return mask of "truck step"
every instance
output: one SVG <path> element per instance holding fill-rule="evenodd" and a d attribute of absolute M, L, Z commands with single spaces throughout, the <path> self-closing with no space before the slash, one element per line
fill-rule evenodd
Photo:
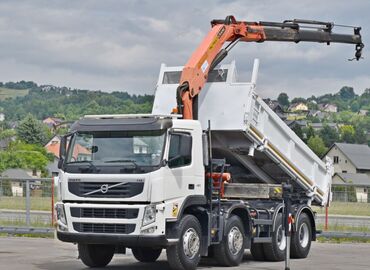
<path fill-rule="evenodd" d="M 272 241 L 272 237 L 255 237 L 257 238 L 253 238 L 253 243 L 271 243 Z"/>
<path fill-rule="evenodd" d="M 273 221 L 268 219 L 254 219 L 253 222 L 254 225 L 272 225 Z"/>

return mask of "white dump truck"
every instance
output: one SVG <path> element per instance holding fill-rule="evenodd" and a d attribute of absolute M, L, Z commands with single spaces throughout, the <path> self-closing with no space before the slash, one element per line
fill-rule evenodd
<path fill-rule="evenodd" d="M 57 236 L 61 241 L 78 243 L 79 257 L 89 267 L 102 267 L 107 265 L 115 254 L 130 248 L 135 258 L 142 262 L 155 262 L 165 248 L 167 252 L 167 258 L 171 268 L 191 270 L 196 268 L 202 256 L 208 256 L 224 266 L 235 266 L 240 264 L 245 250 L 249 248 L 255 260 L 283 261 L 287 243 L 284 237 L 282 211 L 282 183 L 289 183 L 294 187 L 291 195 L 293 220 L 291 246 L 291 257 L 303 258 L 308 255 L 312 241 L 316 239 L 315 217 L 310 205 L 325 206 L 330 200 L 332 168 L 331 162 L 323 163 L 269 107 L 257 94 L 256 87 L 258 60 L 254 64 L 251 82 L 238 82 L 235 64 L 209 67 L 208 63 L 200 65 L 201 72 L 206 72 L 203 90 L 197 96 L 192 92 L 191 83 L 187 84 L 194 100 L 191 110 L 180 114 L 171 114 L 172 108 L 182 100 L 186 102 L 186 96 L 178 90 L 186 68 L 161 66 L 152 113 L 147 115 L 92 115 L 83 117 L 72 125 L 70 133 L 64 136 L 61 141 L 59 168 L 59 201 L 56 205 L 57 215 Z M 179 105 L 179 111 L 190 109 Z M 220 29 L 214 34 L 220 38 Z M 286 26 L 278 25 L 283 30 Z"/>

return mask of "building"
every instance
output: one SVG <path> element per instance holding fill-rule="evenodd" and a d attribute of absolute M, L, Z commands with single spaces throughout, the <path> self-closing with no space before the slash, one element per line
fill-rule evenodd
<path fill-rule="evenodd" d="M 319 131 L 325 127 L 325 126 L 329 126 L 329 127 L 334 129 L 337 130 L 338 130 L 338 125 L 335 123 L 311 123 L 310 125 L 315 131 Z"/>
<path fill-rule="evenodd" d="M 44 147 L 48 153 L 50 153 L 54 155 L 54 160 L 47 165 L 47 169 L 49 173 L 49 175 L 53 176 L 57 176 L 59 172 L 58 166 L 59 158 L 59 154 L 61 138 L 59 135 L 55 135 Z M 75 144 L 74 147 L 72 157 L 73 159 L 78 161 L 89 160 L 91 159 L 91 151 L 79 144 Z"/>
<path fill-rule="evenodd" d="M 5 119 L 5 114 L 1 112 L 0 113 L 0 122 L 3 122 Z"/>
<path fill-rule="evenodd" d="M 370 202 L 370 176 L 364 173 L 336 173 L 333 177 L 332 189 L 333 193 L 333 200 L 336 200 L 348 202 Z"/>
<path fill-rule="evenodd" d="M 290 105 L 288 109 L 288 110 L 292 112 L 303 111 L 308 111 L 308 106 L 302 102 L 298 103 L 295 103 Z"/>
<path fill-rule="evenodd" d="M 329 112 L 330 113 L 334 113 L 338 112 L 338 108 L 337 105 L 333 104 L 319 104 L 318 106 L 321 111 Z"/>
<path fill-rule="evenodd" d="M 357 144 L 335 143 L 329 149 L 325 156 L 329 157 L 333 160 L 334 168 L 334 173 L 359 173 L 357 174 L 364 173 L 370 176 L 370 149 L 367 145 Z"/>
<path fill-rule="evenodd" d="M 366 116 L 369 115 L 369 111 L 364 109 L 360 109 L 358 113 L 358 114 L 362 116 Z"/>
<path fill-rule="evenodd" d="M 54 117 L 49 117 L 45 118 L 42 122 L 47 125 L 50 129 L 55 129 L 56 127 L 64 122 L 64 120 Z"/>
<path fill-rule="evenodd" d="M 282 119 L 285 120 L 286 118 L 285 112 L 283 108 L 279 103 L 278 101 L 269 99 L 263 99 L 266 104 Z"/>
<path fill-rule="evenodd" d="M 0 186 L 0 195 L 9 196 L 22 197 L 24 192 L 23 187 L 24 189 L 24 183 L 21 179 L 31 179 L 36 177 L 32 175 L 32 171 L 30 170 L 21 169 L 17 168 L 8 169 L 4 171 L 1 173 L 1 177 L 12 179 L 8 181 L 10 186 L 8 191 L 7 191 L 5 186 Z"/>

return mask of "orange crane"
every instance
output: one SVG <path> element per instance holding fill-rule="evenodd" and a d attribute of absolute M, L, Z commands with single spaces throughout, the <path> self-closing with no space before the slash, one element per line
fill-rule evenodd
<path fill-rule="evenodd" d="M 307 20 L 287 20 L 282 23 L 274 22 L 254 22 L 238 21 L 232 16 L 227 16 L 225 20 L 212 20 L 211 23 L 212 28 L 202 42 L 194 52 L 184 67 L 181 75 L 179 87 L 177 89 L 177 113 L 182 114 L 184 119 L 198 119 L 197 111 L 198 111 L 197 97 L 207 80 L 208 74 L 212 70 L 226 57 L 228 53 L 239 41 L 250 42 L 278 41 L 293 42 L 297 43 L 302 41 L 307 42 L 316 42 L 329 44 L 333 42 L 340 43 L 355 44 L 356 53 L 353 59 L 360 60 L 364 45 L 360 33 L 361 27 L 356 27 L 337 25 L 333 23 Z M 334 26 L 350 27 L 354 29 L 354 34 L 338 34 L 331 32 Z M 223 46 L 226 42 L 230 42 L 224 49 Z"/>

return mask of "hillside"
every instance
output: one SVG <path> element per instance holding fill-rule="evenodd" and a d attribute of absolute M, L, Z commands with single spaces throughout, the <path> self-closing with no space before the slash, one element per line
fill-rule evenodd
<path fill-rule="evenodd" d="M 4 87 L 0 87 L 0 101 L 2 101 L 8 98 L 11 98 L 22 97 L 28 94 L 29 90 L 30 89 L 13 89 Z"/>
<path fill-rule="evenodd" d="M 43 119 L 49 116 L 56 116 L 69 120 L 74 120 L 85 114 L 101 114 L 150 113 L 153 100 L 153 95 L 131 95 L 126 92 L 114 92 L 110 93 L 98 91 L 94 91 L 75 89 L 70 89 L 66 87 L 46 86 L 39 86 L 35 84 L 29 89 L 16 90 L 16 87 L 20 88 L 26 86 L 18 83 L 12 83 L 11 85 L 15 89 L 3 87 L 3 97 L 11 97 L 11 99 L 0 99 L 0 110 L 4 111 L 6 121 L 17 121 L 22 119 L 29 113 L 39 119 Z"/>

